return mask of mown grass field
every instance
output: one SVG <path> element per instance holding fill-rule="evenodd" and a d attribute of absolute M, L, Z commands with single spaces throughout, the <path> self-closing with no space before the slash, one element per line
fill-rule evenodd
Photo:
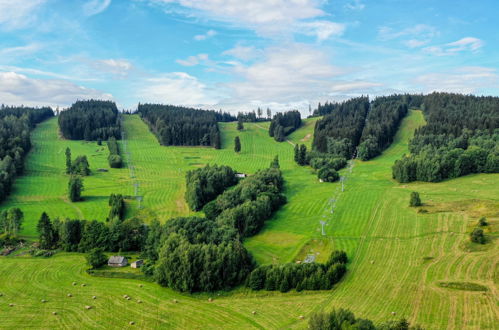
<path fill-rule="evenodd" d="M 181 295 L 152 283 L 126 279 L 93 278 L 86 274 L 83 256 L 78 254 L 60 254 L 48 259 L 21 257 L 0 257 L 0 302 L 1 328 L 19 328 L 19 324 L 37 328 L 124 328 L 133 320 L 138 328 L 306 328 L 307 317 L 314 311 L 336 307 L 348 307 L 360 317 L 381 321 L 403 317 L 428 329 L 491 329 L 497 326 L 499 318 L 497 287 L 498 277 L 497 221 L 499 217 L 499 175 L 473 175 L 437 184 L 419 183 L 400 185 L 391 180 L 391 164 L 407 151 L 407 143 L 415 128 L 424 122 L 420 111 L 412 111 L 403 122 L 392 146 L 379 157 L 368 162 L 355 161 L 352 173 L 341 171 L 347 178 L 344 192 L 340 192 L 340 184 L 319 183 L 311 170 L 294 164 L 291 143 L 276 143 L 267 135 L 265 123 L 245 125 L 244 132 L 237 132 L 234 123 L 223 124 L 223 149 L 162 147 L 137 116 L 126 116 L 125 128 L 140 194 L 144 196 L 143 209 L 138 210 L 135 202 L 129 205 L 129 214 L 165 220 L 172 216 L 190 214 L 183 200 L 185 170 L 209 163 L 226 164 L 248 174 L 267 166 L 278 153 L 285 179 L 288 202 L 266 225 L 261 233 L 247 240 L 245 244 L 260 263 L 295 261 L 312 252 L 322 261 L 333 248 L 346 249 L 351 260 L 346 278 L 331 291 L 280 294 L 263 292 L 255 293 L 240 289 L 217 296 L 211 303 L 206 300 L 210 295 Z M 67 180 L 62 173 L 64 166 L 64 150 L 55 156 L 41 151 L 63 149 L 69 143 L 74 144 L 74 155 L 95 150 L 96 144 L 58 140 L 55 120 L 41 124 L 34 132 L 35 147 L 28 159 L 28 172 L 16 182 L 16 190 L 2 207 L 20 206 L 27 216 L 24 234 L 33 237 L 35 220 L 44 207 L 53 216 L 74 212 L 71 216 L 104 219 L 107 212 L 107 197 L 91 198 L 77 204 L 79 211 L 64 201 Z M 116 191 L 128 194 L 134 190 L 127 169 L 100 174 L 86 180 L 88 196 L 104 196 Z M 483 248 L 466 243 L 473 224 L 483 214 L 492 222 L 488 234 L 493 240 Z M 438 286 L 442 282 L 468 282 L 486 286 L 487 291 L 456 290 Z M 313 132 L 314 118 L 288 138 L 293 143 L 311 143 L 307 136 Z M 427 213 L 419 213 L 407 204 L 412 190 L 420 191 Z M 89 157 L 92 168 L 104 166 L 108 150 L 102 155 Z M 324 214 L 328 216 L 327 236 L 321 236 L 319 221 Z M 242 153 L 234 154 L 232 141 L 237 134 L 241 137 Z M 328 202 L 333 195 L 337 200 L 334 215 L 328 211 Z M 31 187 L 36 181 L 43 182 L 42 187 Z M 132 297 L 130 301 L 123 299 L 124 293 Z M 298 315 L 304 315 L 306 320 L 299 320 Z M 85 305 L 94 306 L 86 311 Z"/>

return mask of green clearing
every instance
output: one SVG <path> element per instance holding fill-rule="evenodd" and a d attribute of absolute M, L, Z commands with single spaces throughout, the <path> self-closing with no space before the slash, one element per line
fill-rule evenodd
<path fill-rule="evenodd" d="M 151 283 L 128 279 L 113 279 L 88 276 L 82 255 L 61 253 L 52 258 L 0 257 L 0 315 L 8 315 L 0 327 L 15 328 L 20 326 L 42 328 L 66 327 L 95 328 L 124 328 L 133 320 L 139 328 L 168 327 L 185 328 L 306 328 L 306 317 L 314 311 L 336 307 L 348 307 L 360 317 L 381 321 L 403 317 L 428 329 L 479 329 L 494 328 L 499 318 L 497 290 L 499 258 L 495 225 L 499 217 L 499 175 L 473 175 L 436 184 L 426 183 L 398 184 L 391 180 L 391 164 L 407 151 L 407 142 L 415 128 L 423 124 L 422 112 L 412 111 L 403 122 L 392 146 L 379 157 L 367 162 L 355 161 L 352 173 L 348 175 L 345 192 L 339 194 L 340 184 L 319 183 L 311 170 L 294 164 L 291 143 L 276 143 L 268 136 L 265 123 L 253 124 L 245 123 L 245 131 L 237 132 L 235 123 L 222 124 L 223 150 L 189 147 L 162 147 L 137 116 L 125 116 L 125 128 L 140 195 L 144 196 L 143 209 L 138 210 L 135 202 L 129 204 L 129 215 L 138 215 L 147 220 L 155 216 L 161 219 L 190 214 L 183 199 L 185 170 L 209 163 L 227 164 L 246 174 L 268 166 L 273 157 L 278 154 L 285 179 L 288 202 L 266 225 L 260 234 L 247 240 L 245 244 L 260 263 L 294 261 L 314 252 L 321 261 L 333 248 L 346 249 L 351 260 L 346 278 L 334 290 L 325 292 L 255 293 L 241 289 L 215 296 L 212 303 L 207 302 L 208 295 L 182 295 Z M 107 148 L 95 157 L 96 144 L 58 140 L 56 120 L 51 120 L 40 125 L 33 133 L 35 147 L 29 155 L 26 174 L 16 181 L 14 194 L 1 207 L 19 206 L 26 214 L 24 234 L 29 237 L 35 236 L 34 227 L 41 211 L 46 210 L 51 215 L 104 219 L 108 212 L 107 197 L 111 192 L 133 193 L 127 168 L 99 173 L 85 180 L 87 201 L 70 205 L 64 201 L 67 179 L 64 173 L 64 148 L 69 144 L 74 156 L 87 153 L 92 169 L 107 167 Z M 481 215 L 487 216 L 491 226 L 486 232 L 492 239 L 485 249 L 466 249 L 469 231 Z M 451 290 L 437 286 L 441 282 L 472 282 L 488 288 L 485 292 Z M 313 132 L 314 119 L 308 119 L 305 125 L 288 138 L 295 144 Z M 427 214 L 408 207 L 409 195 L 412 190 L 420 191 Z M 321 236 L 319 221 L 324 214 L 329 216 L 326 237 Z M 232 141 L 237 134 L 241 137 L 242 153 L 234 154 Z M 332 218 L 327 210 L 328 200 L 337 195 L 335 212 Z M 71 286 L 72 281 L 87 283 L 87 287 Z M 132 296 L 132 301 L 123 300 L 124 293 Z M 305 315 L 305 320 L 299 320 L 298 315 Z M 86 311 L 84 305 L 95 306 Z"/>

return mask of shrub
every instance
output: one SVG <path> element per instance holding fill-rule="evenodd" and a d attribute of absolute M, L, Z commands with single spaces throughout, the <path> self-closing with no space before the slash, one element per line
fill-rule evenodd
<path fill-rule="evenodd" d="M 422 203 L 418 192 L 411 192 L 410 199 L 410 207 L 417 207 L 422 205 Z"/>

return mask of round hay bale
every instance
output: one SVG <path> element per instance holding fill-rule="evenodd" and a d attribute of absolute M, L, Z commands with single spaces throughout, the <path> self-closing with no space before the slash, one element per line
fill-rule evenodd
<path fill-rule="evenodd" d="M 98 297 L 94 296 L 91 298 L 95 300 L 95 299 Z"/>
<path fill-rule="evenodd" d="M 80 285 L 83 287 L 85 287 L 87 285 L 83 283 L 83 284 Z"/>
<path fill-rule="evenodd" d="M 53 311 L 55 312 L 52 312 L 52 315 L 57 315 L 57 312 Z"/>
<path fill-rule="evenodd" d="M 131 298 L 129 297 L 125 298 L 128 300 L 131 300 Z"/>
<path fill-rule="evenodd" d="M 177 299 L 173 299 L 173 303 L 178 303 L 178 300 Z"/>
<path fill-rule="evenodd" d="M 128 296 L 129 295 L 125 295 L 122 297 L 126 299 Z"/>
<path fill-rule="evenodd" d="M 210 297 L 209 299 L 208 297 L 208 301 L 211 302 L 214 300 Z"/>
<path fill-rule="evenodd" d="M 89 310 L 93 307 L 91 306 L 87 306 L 89 305 L 85 306 L 85 309 Z"/>
<path fill-rule="evenodd" d="M 67 294 L 67 297 L 72 297 L 72 294 L 68 293 L 70 294 Z"/>
<path fill-rule="evenodd" d="M 0 297 L 3 296 L 2 292 L 1 294 L 0 292 Z"/>
<path fill-rule="evenodd" d="M 255 315 L 256 313 L 256 311 L 252 311 L 252 314 Z"/>
<path fill-rule="evenodd" d="M 374 264 L 374 260 L 371 260 L 370 263 L 373 264 Z"/>
<path fill-rule="evenodd" d="M 137 304 L 138 302 L 139 304 L 143 302 L 141 300 L 137 300 Z"/>
<path fill-rule="evenodd" d="M 300 320 L 304 319 L 304 317 L 305 316 L 301 315 L 299 317 Z"/>
<path fill-rule="evenodd" d="M 142 289 L 143 285 L 144 284 L 139 284 L 139 288 L 140 286 Z"/>
<path fill-rule="evenodd" d="M 134 321 L 130 321 L 129 323 L 130 325 L 134 325 L 136 323 Z"/>
<path fill-rule="evenodd" d="M 75 282 L 72 283 L 73 287 L 74 286 L 78 284 Z"/>
<path fill-rule="evenodd" d="M 13 303 L 9 303 L 9 307 L 14 307 L 14 304 Z"/>
<path fill-rule="evenodd" d="M 42 299 L 41 302 L 44 303 L 47 301 L 44 299 Z"/>
<path fill-rule="evenodd" d="M 391 312 L 392 315 L 396 315 L 396 312 Z"/>

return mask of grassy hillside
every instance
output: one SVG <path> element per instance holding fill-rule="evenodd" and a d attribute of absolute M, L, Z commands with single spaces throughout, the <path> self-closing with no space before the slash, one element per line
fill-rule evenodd
<path fill-rule="evenodd" d="M 20 323 L 30 327 L 86 327 L 123 328 L 132 320 L 139 327 L 149 328 L 161 325 L 179 328 L 305 328 L 308 315 L 314 311 L 336 307 L 348 307 L 359 316 L 379 321 L 404 317 L 429 329 L 493 329 L 499 316 L 497 304 L 497 221 L 499 217 L 499 175 L 474 175 L 436 184 L 429 183 L 397 184 L 391 178 L 391 164 L 407 151 L 407 143 L 415 128 L 424 123 L 421 112 L 413 110 L 403 122 L 392 146 L 379 157 L 367 162 L 355 161 L 352 172 L 342 171 L 348 178 L 342 193 L 339 184 L 319 183 L 309 169 L 294 165 L 291 144 L 274 142 L 260 124 L 245 123 L 245 131 L 237 132 L 234 123 L 222 124 L 223 150 L 197 148 L 161 147 L 137 116 L 126 117 L 125 128 L 140 194 L 144 196 L 144 209 L 138 211 L 134 203 L 129 212 L 148 218 L 156 215 L 165 220 L 168 216 L 189 214 L 183 198 L 185 170 L 209 163 L 227 164 L 242 172 L 250 173 L 267 166 L 275 154 L 279 155 L 285 179 L 288 202 L 266 225 L 260 234 L 247 240 L 245 244 L 260 263 L 293 261 L 313 252 L 320 261 L 334 248 L 346 249 L 351 259 L 347 276 L 335 289 L 326 292 L 254 293 L 241 289 L 215 298 L 210 304 L 207 295 L 181 295 L 151 283 L 134 280 L 97 278 L 86 275 L 83 255 L 61 254 L 49 259 L 18 257 L 0 258 L 0 315 L 9 315 L 0 327 L 13 328 Z M 43 199 L 45 192 L 33 191 L 31 199 L 20 205 L 22 198 L 32 187 L 19 186 L 25 179 L 28 185 L 43 176 L 32 169 L 16 183 L 16 191 L 3 207 L 18 205 L 34 214 L 43 208 L 52 208 L 51 214 L 64 214 L 65 210 L 52 205 L 51 198 L 66 207 L 60 196 L 64 194 L 66 183 L 63 179 L 64 151 L 60 151 L 60 168 L 47 171 L 45 184 L 53 197 Z M 28 169 L 51 167 L 50 156 L 37 151 L 38 146 L 59 145 L 64 149 L 67 142 L 60 140 L 51 132 L 56 129 L 55 121 L 48 121 L 35 130 L 35 149 L 28 158 Z M 468 233 L 480 215 L 486 215 L 492 223 L 489 234 L 494 240 L 483 248 L 467 244 Z M 132 186 L 127 170 L 113 171 L 94 177 L 110 184 L 102 187 L 130 190 Z M 95 199 L 76 204 L 86 217 L 107 213 L 107 200 Z M 440 282 L 470 282 L 485 286 L 487 291 L 456 290 L 439 286 Z M 409 195 L 412 190 L 420 191 L 427 214 L 408 207 Z M 313 128 L 312 120 L 288 138 L 295 142 L 304 138 Z M 325 214 L 328 220 L 327 236 L 321 236 L 319 221 Z M 233 153 L 233 139 L 237 135 L 241 137 L 242 153 Z M 96 145 L 71 141 L 90 153 Z M 332 196 L 337 200 L 334 215 L 327 208 Z M 33 233 L 34 221 L 26 222 L 25 234 Z M 124 293 L 132 296 L 132 301 L 123 300 Z M 92 209 L 106 206 L 106 212 Z M 171 299 L 178 299 L 180 304 L 173 304 Z M 306 320 L 299 320 L 298 315 L 304 315 Z M 95 306 L 86 311 L 84 305 Z"/>

